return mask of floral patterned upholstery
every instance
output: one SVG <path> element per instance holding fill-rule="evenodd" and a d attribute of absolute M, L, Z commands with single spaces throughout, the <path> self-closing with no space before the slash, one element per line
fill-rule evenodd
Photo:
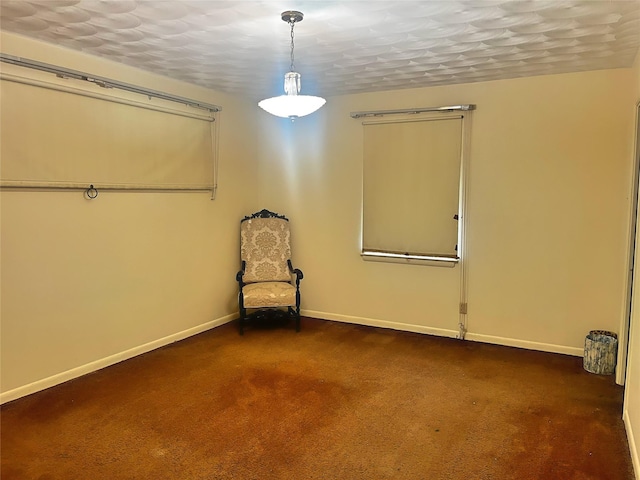
<path fill-rule="evenodd" d="M 283 307 L 296 305 L 296 288 L 289 283 L 281 282 L 259 282 L 245 285 L 243 288 L 244 306 L 246 308 Z"/>
<path fill-rule="evenodd" d="M 279 218 L 254 218 L 243 221 L 241 225 L 241 259 L 246 262 L 244 278 L 245 283 L 269 281 L 290 281 L 291 277 L 286 260 L 291 259 L 289 225 L 287 220 Z"/>
<path fill-rule="evenodd" d="M 300 331 L 300 282 L 303 277 L 302 270 L 292 267 L 291 258 L 289 220 L 285 217 L 267 210 L 262 210 L 244 218 L 241 222 L 241 269 L 236 276 L 239 286 L 238 300 L 239 304 L 239 330 L 242 335 L 245 322 L 251 318 L 264 318 L 265 312 L 272 314 L 285 314 L 296 320 L 296 331 Z M 247 310 L 257 310 L 250 314 Z"/>

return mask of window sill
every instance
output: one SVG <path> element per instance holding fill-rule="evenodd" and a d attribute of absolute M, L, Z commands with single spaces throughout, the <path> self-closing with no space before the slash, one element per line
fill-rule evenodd
<path fill-rule="evenodd" d="M 460 261 L 459 257 L 421 255 L 409 254 L 401 254 L 389 252 L 369 251 L 362 251 L 361 254 L 362 259 L 366 261 L 409 264 L 422 265 L 453 268 Z"/>

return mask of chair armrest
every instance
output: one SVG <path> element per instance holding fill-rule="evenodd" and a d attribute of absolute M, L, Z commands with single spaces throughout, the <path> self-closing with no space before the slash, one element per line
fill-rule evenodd
<path fill-rule="evenodd" d="M 299 282 L 302 278 L 303 280 L 303 274 L 301 270 L 296 268 L 295 270 L 293 267 L 290 259 L 288 259 L 287 262 L 288 267 L 290 272 L 291 273 L 296 275 L 296 281 Z"/>
<path fill-rule="evenodd" d="M 242 283 L 242 278 L 245 272 L 246 266 L 246 261 L 243 260 L 241 264 L 241 270 L 237 272 L 236 277 L 236 281 L 239 281 L 237 282 Z"/>

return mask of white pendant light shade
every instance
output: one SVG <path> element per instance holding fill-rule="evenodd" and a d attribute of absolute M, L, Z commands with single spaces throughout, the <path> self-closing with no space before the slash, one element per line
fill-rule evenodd
<path fill-rule="evenodd" d="M 302 95 L 281 95 L 281 96 L 269 98 L 261 101 L 257 104 L 264 110 L 273 115 L 280 117 L 293 119 L 311 114 L 323 106 L 327 102 L 322 97 Z"/>
<path fill-rule="evenodd" d="M 288 72 L 285 76 L 284 89 L 287 94 L 276 97 L 272 97 L 261 101 L 257 104 L 270 114 L 280 117 L 293 119 L 311 114 L 320 108 L 326 103 L 326 99 L 316 96 L 298 95 L 301 84 L 300 75 L 296 72 Z"/>
<path fill-rule="evenodd" d="M 271 114 L 280 117 L 293 119 L 308 115 L 316 111 L 326 103 L 326 99 L 315 96 L 299 95 L 301 84 L 301 75 L 293 70 L 294 64 L 294 57 L 293 28 L 296 22 L 301 21 L 303 17 L 302 13 L 295 11 L 282 12 L 281 18 L 291 26 L 291 71 L 285 74 L 284 83 L 284 89 L 286 94 L 277 97 L 273 97 L 263 100 L 258 103 L 259 107 Z"/>

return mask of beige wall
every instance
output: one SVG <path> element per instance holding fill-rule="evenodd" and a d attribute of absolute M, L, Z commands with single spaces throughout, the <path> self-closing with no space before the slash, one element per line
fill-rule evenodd
<path fill-rule="evenodd" d="M 632 297 L 632 323 L 630 332 L 628 361 L 625 388 L 624 419 L 627 430 L 630 447 L 636 473 L 636 478 L 640 479 L 640 356 L 640 288 L 638 280 L 638 267 L 640 261 L 637 248 L 635 265 L 636 271 L 636 277 L 634 291 Z M 632 89 L 637 106 L 640 106 L 640 53 L 638 53 L 633 71 L 633 78 Z M 640 227 L 636 233 L 636 249 L 640 244 Z M 636 144 L 636 149 L 640 149 L 640 144 Z M 640 155 L 640 151 L 636 150 L 636 155 Z M 634 110 L 633 115 L 637 115 Z"/>
<path fill-rule="evenodd" d="M 216 200 L 212 201 L 209 193 L 100 192 L 98 199 L 88 201 L 77 191 L 6 191 L 1 192 L 1 364 L 3 402 L 143 351 L 234 317 L 237 312 L 235 274 L 238 267 L 238 219 L 256 206 L 255 143 L 245 140 L 251 131 L 254 105 L 237 97 L 222 94 L 153 75 L 96 58 L 3 33 L 2 52 L 59 65 L 223 106 L 220 118 L 219 186 Z"/>
<path fill-rule="evenodd" d="M 362 126 L 348 116 L 350 111 L 419 107 L 469 103 L 477 104 L 472 121 L 468 206 L 468 338 L 580 355 L 586 333 L 593 328 L 617 330 L 622 316 L 627 224 L 629 212 L 630 140 L 633 127 L 629 114 L 632 73 L 630 68 L 329 98 L 325 109 L 294 123 L 262 115 L 260 160 L 261 198 L 267 206 L 292 216 L 296 261 L 305 273 L 302 307 L 309 315 L 449 335 L 457 333 L 460 269 L 364 262 L 359 256 L 362 179 Z"/>
<path fill-rule="evenodd" d="M 287 214 L 292 220 L 295 264 L 304 270 L 302 311 L 313 316 L 452 336 L 457 333 L 461 269 L 365 262 L 360 257 L 362 174 L 362 126 L 348 116 L 350 111 L 473 103 L 479 108 L 473 113 L 468 202 L 468 339 L 580 354 L 586 332 L 594 328 L 617 330 L 623 313 L 626 236 L 630 190 L 632 121 L 628 112 L 639 68 L 592 72 L 329 98 L 322 111 L 293 123 L 267 115 L 249 101 L 177 82 L 82 54 L 3 33 L 2 51 L 222 105 L 219 192 L 214 202 L 205 194 L 102 192 L 96 201 L 86 201 L 79 192 L 5 191 L 1 192 L 2 384 L 3 400 L 79 374 L 226 320 L 236 314 L 237 219 L 262 207 Z"/>

